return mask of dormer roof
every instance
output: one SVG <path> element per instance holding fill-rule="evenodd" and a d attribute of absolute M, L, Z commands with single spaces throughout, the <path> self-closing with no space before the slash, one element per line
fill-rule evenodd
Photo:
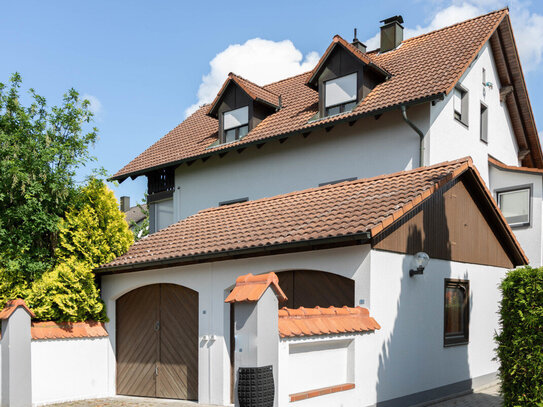
<path fill-rule="evenodd" d="M 242 77 L 231 72 L 214 100 L 208 108 L 208 115 L 216 118 L 219 105 L 226 90 L 231 83 L 234 83 L 238 86 L 253 100 L 267 105 L 278 110 L 280 106 L 280 96 Z"/>
<path fill-rule="evenodd" d="M 510 84 L 514 89 L 507 97 L 507 104 L 512 120 L 515 135 L 520 149 L 527 148 L 527 155 L 521 160 L 524 167 L 543 168 L 543 157 L 537 131 L 512 32 L 508 9 L 503 9 L 429 33 L 404 40 L 400 46 L 393 50 L 382 54 L 377 52 L 360 53 L 359 57 L 370 60 L 390 74 L 390 78 L 377 86 L 349 113 L 324 118 L 320 120 L 310 120 L 318 111 L 319 96 L 317 91 L 306 85 L 311 78 L 313 71 L 299 75 L 258 88 L 274 95 L 281 95 L 282 108 L 264 119 L 241 140 L 226 144 L 212 145 L 217 142 L 219 124 L 217 119 L 209 116 L 210 105 L 203 106 L 197 111 L 115 174 L 112 178 L 121 181 L 129 177 L 136 177 L 158 169 L 241 149 L 251 145 L 258 145 L 270 140 L 279 139 L 344 122 L 350 122 L 360 118 L 379 114 L 400 107 L 441 99 L 450 93 L 486 43 L 490 40 L 502 84 Z M 508 67 L 514 68 L 509 74 Z"/>
<path fill-rule="evenodd" d="M 373 60 L 368 54 L 363 52 L 344 39 L 340 35 L 335 35 L 332 41 L 315 67 L 309 74 L 306 84 L 313 87 L 316 87 L 316 82 L 319 75 L 322 70 L 326 65 L 326 62 L 336 47 L 341 46 L 348 52 L 353 55 L 356 59 L 360 60 L 363 64 L 367 65 L 385 77 L 389 77 L 390 73 Z"/>

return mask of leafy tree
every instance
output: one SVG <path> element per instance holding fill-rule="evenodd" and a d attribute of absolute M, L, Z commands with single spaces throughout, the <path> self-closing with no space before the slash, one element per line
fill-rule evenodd
<path fill-rule="evenodd" d="M 84 132 L 85 125 L 90 122 L 93 116 L 89 109 L 89 102 L 81 99 L 75 90 L 71 89 L 65 94 L 61 105 L 48 108 L 44 97 L 38 95 L 32 88 L 29 92 L 31 100 L 29 107 L 22 106 L 20 93 L 21 77 L 16 73 L 11 77 L 9 85 L 0 84 L 0 264 L 3 268 L 3 281 L 0 285 L 1 290 L 24 290 L 36 278 L 55 265 L 54 251 L 56 246 L 59 222 L 73 199 L 76 191 L 74 178 L 76 169 L 90 160 L 89 147 L 95 142 L 97 135 L 96 127 Z"/>

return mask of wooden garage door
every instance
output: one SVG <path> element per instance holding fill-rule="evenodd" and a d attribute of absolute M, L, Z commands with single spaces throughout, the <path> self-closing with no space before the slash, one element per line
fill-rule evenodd
<path fill-rule="evenodd" d="M 198 396 L 198 293 L 185 287 L 169 284 L 156 284 L 134 290 L 117 299 L 116 314 L 117 376 L 117 393 L 127 395 L 197 400 Z"/>

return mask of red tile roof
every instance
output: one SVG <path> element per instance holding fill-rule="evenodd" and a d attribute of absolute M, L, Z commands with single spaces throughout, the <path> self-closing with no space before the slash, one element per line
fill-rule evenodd
<path fill-rule="evenodd" d="M 236 284 L 233 290 L 225 300 L 226 303 L 249 302 L 255 302 L 259 300 L 268 287 L 272 287 L 276 294 L 280 303 L 287 300 L 286 296 L 279 285 L 279 280 L 276 274 L 272 272 L 269 273 L 258 275 L 249 274 L 241 276 L 236 279 Z"/>
<path fill-rule="evenodd" d="M 543 176 L 543 169 L 524 167 L 513 166 L 507 165 L 498 160 L 494 158 L 489 156 L 488 161 L 492 166 L 508 171 L 521 172 L 536 174 L 542 174 Z"/>
<path fill-rule="evenodd" d="M 371 331 L 380 329 L 380 325 L 376 322 L 374 318 L 370 317 L 368 309 L 360 307 L 351 308 L 345 306 L 341 308 L 332 307 L 326 308 L 314 307 L 316 308 L 307 308 L 301 307 L 297 309 L 293 309 L 283 308 L 279 310 L 279 334 L 281 338 L 292 337 L 297 337 L 317 335 L 325 335 Z"/>
<path fill-rule="evenodd" d="M 86 321 L 88 322 L 32 322 L 31 329 L 31 335 L 33 340 L 65 339 L 82 338 L 86 338 L 107 337 L 108 335 L 103 322 Z"/>
<path fill-rule="evenodd" d="M 446 183 L 467 172 L 475 179 L 493 210 L 504 237 L 509 241 L 516 264 L 527 264 L 527 258 L 469 157 L 459 160 L 397 173 L 309 189 L 247 202 L 203 210 L 137 242 L 123 255 L 98 269 L 103 271 L 119 269 L 135 270 L 139 268 L 158 267 L 242 254 L 268 253 L 272 250 L 298 246 L 305 247 L 320 243 L 334 241 L 367 241 L 425 200 Z"/>
<path fill-rule="evenodd" d="M 0 320 L 8 319 L 13 313 L 17 308 L 21 307 L 25 309 L 29 314 L 32 318 L 36 316 L 35 315 L 28 307 L 23 299 L 17 299 L 13 300 L 8 300 L 5 306 L 0 312 Z"/>
<path fill-rule="evenodd" d="M 269 101 L 281 95 L 283 108 L 265 119 L 242 139 L 236 142 L 210 147 L 218 139 L 218 120 L 207 115 L 211 106 L 203 106 L 197 111 L 115 174 L 112 179 L 123 180 L 129 176 L 141 175 L 151 170 L 211 155 L 277 137 L 283 137 L 339 122 L 378 113 L 407 104 L 423 102 L 449 93 L 484 45 L 503 21 L 509 22 L 507 8 L 423 35 L 405 40 L 396 50 L 380 54 L 375 52 L 364 54 L 337 35 L 333 41 L 344 44 L 362 59 L 390 73 L 390 79 L 378 85 L 352 112 L 314 121 L 309 121 L 318 111 L 318 92 L 305 84 L 311 77 L 312 71 L 261 87 L 234 75 L 230 77 L 256 97 Z M 541 149 L 536 139 L 529 156 L 539 157 L 535 164 L 540 165 Z M 525 122 L 533 121 L 533 116 L 526 115 Z"/>
<path fill-rule="evenodd" d="M 221 98 L 225 90 L 232 81 L 234 82 L 247 93 L 247 95 L 253 99 L 267 104 L 275 108 L 279 108 L 279 96 L 268 90 L 245 79 L 240 76 L 230 72 L 227 79 L 224 83 L 221 89 L 216 97 L 209 107 L 207 113 L 216 117 L 216 109 Z"/>

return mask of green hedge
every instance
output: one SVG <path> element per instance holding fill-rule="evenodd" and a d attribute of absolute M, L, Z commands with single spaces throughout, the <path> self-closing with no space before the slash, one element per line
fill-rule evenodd
<path fill-rule="evenodd" d="M 535 269 L 527 267 L 510 271 L 501 284 L 502 298 L 500 312 L 501 332 L 495 336 L 498 344 L 497 353 L 500 362 L 500 375 L 502 382 L 502 392 L 504 399 L 504 406 L 508 407 L 519 406 L 543 406 L 543 268 Z"/>

